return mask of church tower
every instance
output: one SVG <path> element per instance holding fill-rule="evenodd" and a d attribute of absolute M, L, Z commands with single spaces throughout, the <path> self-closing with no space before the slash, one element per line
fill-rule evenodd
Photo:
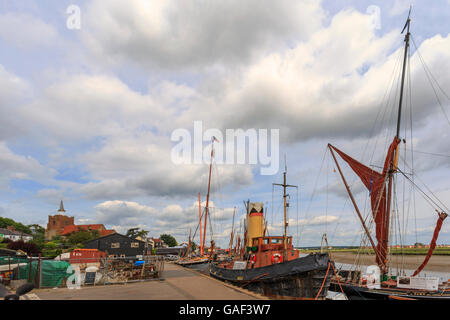
<path fill-rule="evenodd" d="M 65 214 L 66 210 L 64 209 L 63 200 L 61 200 L 60 203 L 59 210 L 58 210 L 56 215 L 49 215 L 48 218 L 48 222 L 47 227 L 45 231 L 45 238 L 46 240 L 50 240 L 54 237 L 61 234 L 65 227 L 69 225 L 74 225 L 74 216 L 70 217 L 66 215 Z"/>

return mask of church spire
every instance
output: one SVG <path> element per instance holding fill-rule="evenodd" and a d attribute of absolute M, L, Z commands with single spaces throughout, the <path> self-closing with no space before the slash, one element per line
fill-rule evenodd
<path fill-rule="evenodd" d="M 60 203 L 60 207 L 58 211 L 59 212 L 65 212 L 65 210 L 63 205 L 63 201 L 62 199 Z"/>

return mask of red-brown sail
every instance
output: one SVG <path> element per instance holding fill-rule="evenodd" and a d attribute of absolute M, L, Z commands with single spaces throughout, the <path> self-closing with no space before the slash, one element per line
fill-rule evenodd
<path fill-rule="evenodd" d="M 388 243 L 388 229 L 389 219 L 388 204 L 390 201 L 390 196 L 386 190 L 385 183 L 387 181 L 389 170 L 392 170 L 393 166 L 393 159 L 394 153 L 400 141 L 399 139 L 395 137 L 389 148 L 382 173 L 380 173 L 364 165 L 333 146 L 331 146 L 341 157 L 345 161 L 346 161 L 353 170 L 360 178 L 363 183 L 370 192 L 372 212 L 376 226 L 377 252 L 377 264 L 381 266 L 385 266 Z"/>
<path fill-rule="evenodd" d="M 427 264 L 436 246 L 436 242 L 441 228 L 444 220 L 446 219 L 448 215 L 444 212 L 439 213 L 438 211 L 439 216 L 432 239 L 430 245 L 427 255 L 424 260 L 423 262 L 417 269 L 412 276 L 414 277 L 415 276 L 421 272 L 422 270 Z"/>

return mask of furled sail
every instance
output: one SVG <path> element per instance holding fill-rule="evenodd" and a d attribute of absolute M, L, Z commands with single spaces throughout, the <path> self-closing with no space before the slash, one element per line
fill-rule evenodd
<path fill-rule="evenodd" d="M 394 153 L 400 141 L 399 139 L 395 137 L 388 150 L 383 170 L 381 173 L 374 170 L 364 165 L 333 146 L 331 146 L 340 156 L 353 170 L 360 178 L 362 182 L 369 191 L 371 199 L 371 204 L 372 212 L 376 226 L 376 236 L 377 242 L 376 253 L 377 264 L 383 267 L 386 263 L 386 259 L 389 233 L 388 227 L 389 221 L 389 214 L 388 210 L 390 199 L 385 183 L 388 179 L 388 175 L 393 159 Z"/>
<path fill-rule="evenodd" d="M 439 213 L 438 211 L 439 216 L 432 239 L 430 245 L 427 255 L 424 260 L 423 262 L 417 269 L 412 276 L 414 277 L 415 276 L 420 273 L 427 264 L 436 246 L 436 242 L 441 228 L 444 220 L 446 219 L 448 215 L 444 212 Z"/>

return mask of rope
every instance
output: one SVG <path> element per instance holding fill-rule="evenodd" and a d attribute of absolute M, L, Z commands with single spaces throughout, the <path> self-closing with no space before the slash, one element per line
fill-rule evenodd
<path fill-rule="evenodd" d="M 328 261 L 328 266 L 327 271 L 325 276 L 321 287 L 316 297 L 315 296 L 315 300 L 318 300 L 318 298 L 322 290 L 327 278 L 331 263 L 329 262 Z"/>
<path fill-rule="evenodd" d="M 342 293 L 345 295 L 345 293 L 341 285 L 339 280 L 339 276 L 338 276 L 336 271 L 334 267 L 334 261 L 331 265 L 335 276 L 337 281 Z"/>

